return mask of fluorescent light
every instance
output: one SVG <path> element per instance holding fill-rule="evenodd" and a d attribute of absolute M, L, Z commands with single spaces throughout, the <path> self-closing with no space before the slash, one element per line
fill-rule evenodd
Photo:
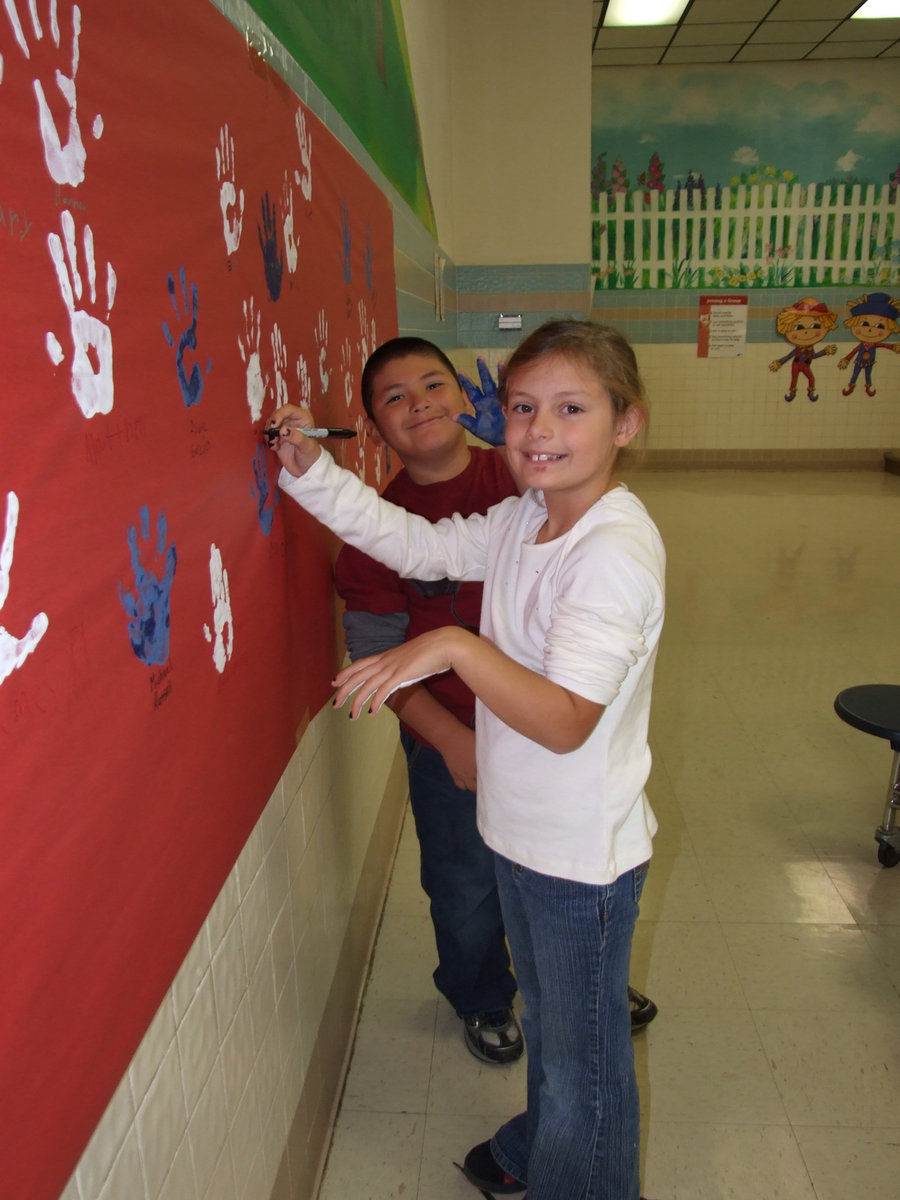
<path fill-rule="evenodd" d="M 603 23 L 603 27 L 668 25 L 677 23 L 687 5 L 687 0 L 610 0 Z"/>
<path fill-rule="evenodd" d="M 851 19 L 887 19 L 900 17 L 900 0 L 867 0 L 860 9 L 851 14 Z"/>

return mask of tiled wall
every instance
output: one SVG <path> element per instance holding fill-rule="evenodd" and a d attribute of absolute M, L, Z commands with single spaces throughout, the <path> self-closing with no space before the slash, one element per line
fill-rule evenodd
<path fill-rule="evenodd" d="M 389 713 L 350 725 L 345 714 L 327 705 L 312 721 L 175 978 L 66 1189 L 61 1200 L 285 1200 L 313 1196 L 330 1129 L 405 802 L 405 772 L 397 746 L 395 718 Z"/>

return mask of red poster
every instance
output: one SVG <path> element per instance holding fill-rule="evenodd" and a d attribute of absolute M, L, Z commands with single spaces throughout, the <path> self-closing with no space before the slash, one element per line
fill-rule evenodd
<path fill-rule="evenodd" d="M 748 306 L 748 297 L 740 295 L 700 295 L 699 302 L 697 357 L 739 357 L 743 355 L 746 345 Z"/>
<path fill-rule="evenodd" d="M 339 459 L 379 483 L 383 464 L 358 424 L 358 378 L 373 344 L 397 333 L 390 206 L 361 169 L 207 0 L 169 4 L 8 0 L 0 17 L 0 244 L 2 351 L 0 474 L 0 1069 L 0 1192 L 17 1200 L 56 1198 L 306 725 L 327 698 L 336 654 L 328 538 L 295 507 L 279 499 L 276 464 L 259 435 L 265 416 L 283 400 L 309 400 L 322 423 L 358 427 L 361 436 L 336 446 Z"/>

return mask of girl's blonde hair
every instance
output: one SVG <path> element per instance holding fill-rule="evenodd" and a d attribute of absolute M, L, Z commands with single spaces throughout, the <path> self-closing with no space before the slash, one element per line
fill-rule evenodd
<path fill-rule="evenodd" d="M 580 362 L 600 380 L 609 394 L 616 412 L 620 414 L 633 407 L 641 408 L 645 424 L 648 417 L 647 402 L 634 351 L 622 334 L 612 327 L 574 319 L 547 321 L 526 337 L 512 354 L 503 372 L 501 385 L 504 396 L 508 382 L 515 373 L 546 358 L 559 357 Z"/>

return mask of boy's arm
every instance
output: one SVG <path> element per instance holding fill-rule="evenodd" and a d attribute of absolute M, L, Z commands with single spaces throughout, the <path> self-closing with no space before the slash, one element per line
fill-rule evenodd
<path fill-rule="evenodd" d="M 386 701 L 389 708 L 407 725 L 441 754 L 457 786 L 474 792 L 476 785 L 475 750 L 475 732 L 447 709 L 421 684 L 415 684 L 396 693 Z M 403 645 L 408 619 L 407 613 L 375 614 L 358 610 L 347 610 L 343 617 L 346 644 L 352 662 Z"/>

